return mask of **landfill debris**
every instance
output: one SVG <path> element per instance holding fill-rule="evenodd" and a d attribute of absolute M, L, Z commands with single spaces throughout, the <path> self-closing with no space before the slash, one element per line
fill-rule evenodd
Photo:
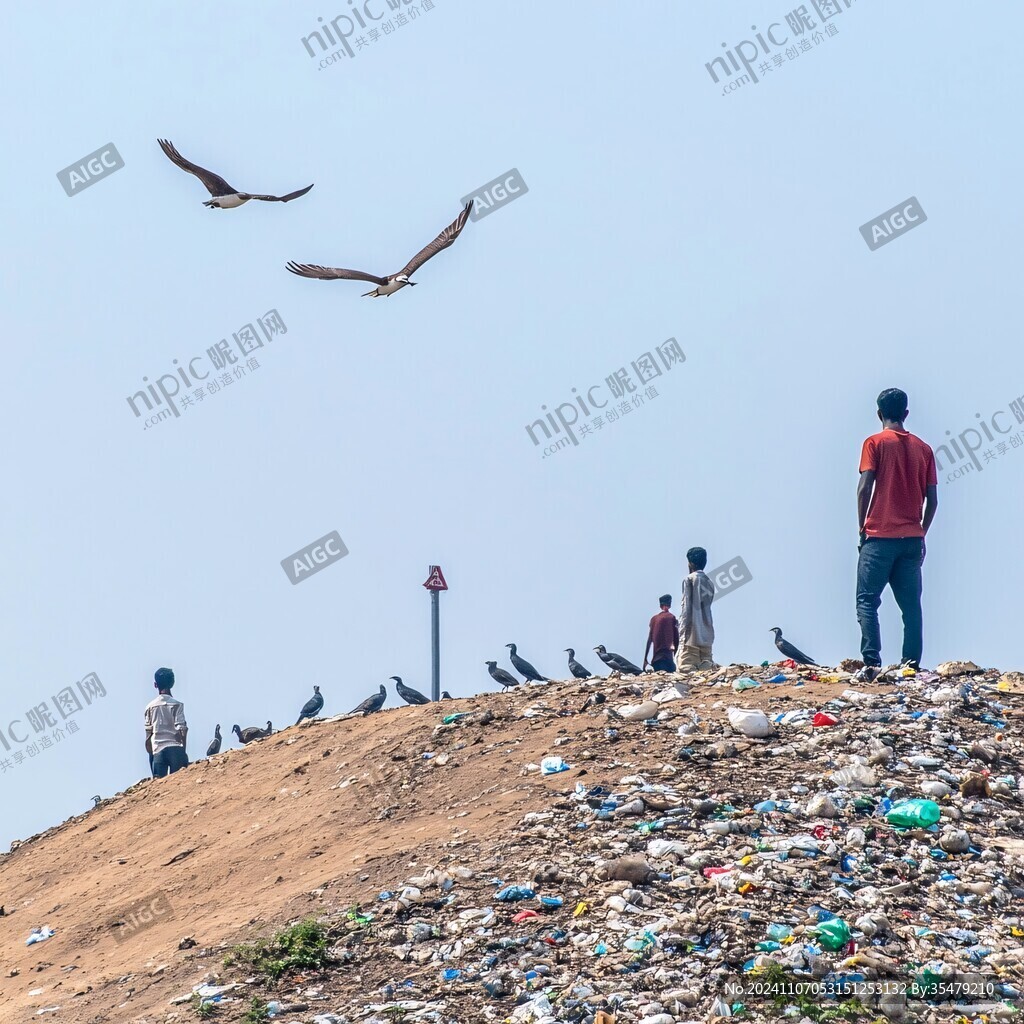
<path fill-rule="evenodd" d="M 403 841 L 400 857 L 385 846 L 366 861 L 361 906 L 349 891 L 324 916 L 335 926 L 334 969 L 287 976 L 267 998 L 269 1019 L 295 1024 L 462 1024 L 719 1024 L 721 1019 L 802 1023 L 885 1020 L 1003 1024 L 1024 1010 L 1024 754 L 1020 734 L 1024 678 L 960 661 L 930 672 L 889 665 L 870 681 L 852 679 L 861 663 L 806 667 L 787 661 L 692 672 L 680 689 L 669 674 L 549 683 L 540 692 L 513 691 L 463 716 L 432 717 L 420 740 L 395 753 L 404 766 L 400 800 L 423 802 L 423 777 L 452 777 L 451 802 L 435 808 L 444 828 L 441 841 L 404 832 L 400 805 L 391 826 Z M 248 1001 L 250 978 L 235 984 L 208 983 L 192 990 L 226 1019 Z M 490 749 L 502 755 L 502 774 L 485 780 L 485 817 L 459 818 L 481 791 L 473 757 Z M 947 989 L 965 979 L 977 979 L 983 995 L 955 1000 Z M 877 992 L 857 996 L 865 1011 L 854 1009 L 850 986 L 871 984 Z M 827 994 L 797 996 L 795 986 L 813 982 Z M 894 983 L 917 987 L 914 994 L 881 991 Z M 772 998 L 756 991 L 758 983 L 776 985 Z"/>
<path fill-rule="evenodd" d="M 721 1019 L 818 1021 L 798 999 L 774 1001 L 729 989 L 768 976 L 793 984 L 813 979 L 840 994 L 813 1000 L 817 1012 L 841 1006 L 842 984 L 873 982 L 881 994 L 861 999 L 873 1018 L 899 1020 L 956 1010 L 955 1001 L 882 995 L 883 981 L 980 976 L 989 984 L 983 1019 L 996 1022 L 1021 1007 L 1020 982 L 1007 966 L 1024 960 L 1024 799 L 1018 703 L 996 685 L 1003 676 L 970 663 L 951 663 L 936 673 L 891 666 L 853 687 L 854 661 L 833 670 L 785 662 L 693 673 L 682 690 L 653 679 L 588 681 L 582 700 L 579 685 L 551 683 L 542 702 L 511 693 L 512 713 L 531 723 L 563 713 L 594 720 L 592 732 L 559 735 L 560 757 L 523 747 L 522 770 L 543 774 L 578 773 L 570 784 L 544 792 L 484 868 L 453 851 L 443 868 L 473 867 L 475 875 L 454 880 L 447 902 L 388 898 L 383 904 L 426 930 L 402 934 L 396 955 L 438 968 L 403 991 L 401 975 L 378 962 L 394 998 L 383 1004 L 353 996 L 335 1008 L 340 1018 L 378 1024 L 391 1019 L 509 1021 L 513 1024 L 700 1024 Z M 406 893 L 419 878 L 382 878 L 390 892 Z M 351 949 L 360 971 L 369 969 L 371 952 L 364 945 Z M 738 692 L 750 705 L 738 708 L 724 698 Z M 607 702 L 592 700 L 598 686 L 606 688 Z M 979 1017 L 961 1001 L 965 1022 Z"/>
<path fill-rule="evenodd" d="M 758 709 L 745 709 L 730 707 L 727 712 L 730 725 L 744 736 L 752 738 L 764 738 L 772 732 L 772 726 L 764 712 Z"/>
<path fill-rule="evenodd" d="M 45 941 L 55 934 L 55 930 L 47 926 L 33 929 L 25 943 L 28 946 Z"/>

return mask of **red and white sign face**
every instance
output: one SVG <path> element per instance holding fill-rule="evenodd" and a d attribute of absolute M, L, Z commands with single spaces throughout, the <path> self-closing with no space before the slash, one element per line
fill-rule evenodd
<path fill-rule="evenodd" d="M 440 591 L 447 590 L 448 586 L 445 580 L 442 572 L 440 566 L 431 566 L 430 575 L 428 579 L 423 585 L 426 589 Z"/>

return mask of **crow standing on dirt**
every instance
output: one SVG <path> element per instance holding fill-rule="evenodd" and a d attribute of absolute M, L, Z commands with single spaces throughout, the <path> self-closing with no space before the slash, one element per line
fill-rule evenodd
<path fill-rule="evenodd" d="M 381 683 L 378 693 L 366 699 L 350 712 L 352 714 L 361 713 L 365 716 L 378 711 L 382 708 L 386 700 L 387 694 L 386 687 Z"/>
<path fill-rule="evenodd" d="M 430 699 L 418 691 L 405 685 L 400 677 L 393 676 L 389 677 L 396 682 L 396 690 L 405 703 L 411 705 L 424 705 L 432 702 Z"/>
<path fill-rule="evenodd" d="M 599 645 L 593 649 L 605 664 L 614 670 L 627 675 L 638 675 L 642 674 L 642 670 L 620 655 L 607 651 L 604 645 Z"/>
<path fill-rule="evenodd" d="M 514 667 L 529 681 L 541 681 L 548 682 L 551 681 L 539 673 L 534 666 L 524 659 L 518 656 L 516 644 L 512 643 L 504 645 L 510 649 L 510 660 Z"/>
<path fill-rule="evenodd" d="M 237 724 L 233 726 L 232 730 L 244 746 L 254 741 L 269 735 L 270 722 L 268 722 L 268 729 L 264 730 L 259 727 L 248 727 L 242 730 Z"/>
<path fill-rule="evenodd" d="M 509 687 L 514 687 L 519 685 L 520 681 L 503 669 L 497 667 L 496 661 L 485 662 L 492 678 L 502 686 L 503 693 Z"/>
<path fill-rule="evenodd" d="M 812 665 L 818 664 L 788 641 L 782 638 L 782 631 L 780 627 L 773 627 L 769 630 L 775 634 L 775 645 L 780 652 L 788 659 L 790 659 L 799 664 Z"/>
<path fill-rule="evenodd" d="M 573 677 L 580 679 L 585 679 L 593 677 L 591 673 L 575 659 L 575 650 L 570 648 L 564 651 L 569 655 L 568 662 L 568 666 Z"/>
<path fill-rule="evenodd" d="M 207 749 L 207 756 L 212 757 L 220 752 L 222 742 L 222 738 L 219 723 L 215 727 L 215 732 L 214 737 Z"/>
<path fill-rule="evenodd" d="M 302 708 L 296 723 L 297 725 L 304 719 L 312 719 L 316 717 L 322 709 L 324 705 L 324 699 L 320 692 L 320 688 L 317 684 L 313 686 L 314 696 L 307 701 Z"/>

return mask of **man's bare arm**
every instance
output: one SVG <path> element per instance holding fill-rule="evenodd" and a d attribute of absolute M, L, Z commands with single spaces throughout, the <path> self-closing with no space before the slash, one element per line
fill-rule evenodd
<path fill-rule="evenodd" d="M 938 505 L 936 485 L 929 485 L 926 490 L 922 527 L 925 534 L 926 534 L 934 518 Z"/>
<path fill-rule="evenodd" d="M 870 504 L 877 472 L 873 470 L 865 470 L 860 475 L 857 490 L 858 524 L 859 532 L 863 535 L 864 527 Z"/>

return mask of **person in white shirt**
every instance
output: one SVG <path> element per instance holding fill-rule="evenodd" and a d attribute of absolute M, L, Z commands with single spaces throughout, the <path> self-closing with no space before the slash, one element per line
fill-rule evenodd
<path fill-rule="evenodd" d="M 145 709 L 146 750 L 150 754 L 153 777 L 163 777 L 189 765 L 186 751 L 187 727 L 182 703 L 171 695 L 174 682 L 174 672 L 168 668 L 160 668 L 155 672 L 154 683 L 159 695 Z"/>

